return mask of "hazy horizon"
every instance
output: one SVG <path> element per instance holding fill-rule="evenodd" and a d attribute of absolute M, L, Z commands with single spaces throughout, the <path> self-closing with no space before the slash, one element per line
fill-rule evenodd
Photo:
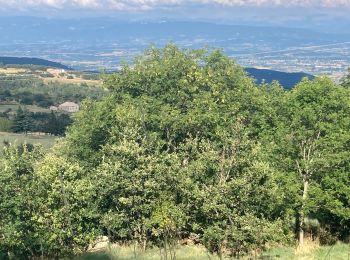
<path fill-rule="evenodd" d="M 291 72 L 301 71 L 314 74 L 335 74 L 337 78 L 349 67 L 350 39 L 350 19 L 348 15 L 350 8 L 350 0 L 304 0 L 195 0 L 70 0 L 10 0 L 0 0 L 0 41 L 1 45 L 0 56 L 13 56 L 38 57 L 60 62 L 75 68 L 92 69 L 101 68 L 116 68 L 121 60 L 130 60 L 152 44 L 162 47 L 168 42 L 172 42 L 183 48 L 199 48 L 206 46 L 222 49 L 242 66 L 260 67 Z M 211 24 L 199 24 L 203 22 Z"/>
<path fill-rule="evenodd" d="M 133 0 L 129 1 L 121 0 L 75 0 L 71 1 L 63 0 L 54 0 L 8 1 L 0 0 L 0 16 L 30 16 L 54 18 L 75 18 L 98 17 L 111 17 L 122 20 L 131 21 L 139 20 L 166 19 L 201 21 L 232 24 L 241 24 L 267 26 L 276 26 L 302 28 L 306 28 L 314 30 L 332 32 L 344 32 L 350 25 L 350 19 L 347 14 L 350 10 L 350 0 L 323 0 L 319 1 L 311 0 L 304 1 L 296 0 L 291 1 L 283 0 L 194 0 L 187 1 L 179 0 Z"/>

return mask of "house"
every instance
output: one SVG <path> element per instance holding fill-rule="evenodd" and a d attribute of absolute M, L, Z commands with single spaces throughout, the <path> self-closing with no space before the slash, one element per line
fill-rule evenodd
<path fill-rule="evenodd" d="M 58 106 L 58 110 L 59 110 L 71 113 L 78 112 L 79 110 L 79 105 L 73 102 L 64 102 L 64 103 Z"/>

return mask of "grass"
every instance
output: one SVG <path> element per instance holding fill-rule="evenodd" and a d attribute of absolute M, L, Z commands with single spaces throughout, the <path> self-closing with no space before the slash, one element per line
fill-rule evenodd
<path fill-rule="evenodd" d="M 51 112 L 50 109 L 46 108 L 38 107 L 40 106 L 31 105 L 27 105 L 25 106 L 29 111 L 34 112 L 44 112 L 49 113 Z"/>
<path fill-rule="evenodd" d="M 161 259 L 165 259 L 164 256 L 161 258 L 160 250 L 156 248 L 154 249 L 149 249 L 145 251 L 147 252 L 142 252 L 138 250 L 135 253 L 133 247 L 112 246 L 114 247 L 111 250 L 111 255 L 106 251 L 85 254 L 85 255 L 78 257 L 74 260 L 109 260 L 113 259 L 124 260 L 146 260 Z M 189 246 L 180 246 L 176 251 L 176 260 L 199 260 L 206 259 L 217 260 L 220 259 L 216 256 L 210 255 L 205 248 L 201 247 Z M 168 254 L 168 260 L 170 257 Z"/>
<path fill-rule="evenodd" d="M 13 74 L 17 74 L 21 73 L 22 74 L 28 71 L 26 69 L 14 68 L 0 68 L 0 73 L 6 74 L 9 75 Z"/>
<path fill-rule="evenodd" d="M 315 257 L 316 259 L 333 260 L 350 260 L 350 245 L 342 244 L 338 244 L 334 246 L 326 246 L 318 248 L 315 252 Z"/>
<path fill-rule="evenodd" d="M 75 78 L 71 79 L 67 78 L 60 78 L 54 77 L 56 78 L 42 78 L 45 83 L 55 83 L 72 84 L 80 84 L 84 83 L 91 86 L 100 86 L 102 85 L 102 81 L 96 80 L 87 80 L 80 78 Z"/>
<path fill-rule="evenodd" d="M 350 244 L 345 244 L 339 243 L 333 246 L 319 246 L 315 243 L 310 243 L 306 245 L 304 250 L 298 250 L 294 248 L 290 247 L 280 247 L 270 249 L 263 253 L 263 256 L 267 258 L 264 259 L 274 259 L 297 260 L 350 260 Z"/>
<path fill-rule="evenodd" d="M 4 144 L 4 140 L 10 143 L 15 145 L 19 145 L 23 143 L 40 144 L 45 148 L 43 149 L 50 149 L 54 144 L 57 137 L 44 135 L 45 136 L 34 135 L 14 134 L 15 133 L 0 132 L 0 148 L 3 148 Z M 0 154 L 2 151 L 2 149 L 0 149 Z"/>
<path fill-rule="evenodd" d="M 67 84 L 78 84 L 85 83 L 89 85 L 95 86 L 99 86 L 103 83 L 102 82 L 101 80 L 90 80 L 84 79 L 68 72 L 66 72 L 65 71 L 64 76 L 60 76 L 61 72 L 62 74 L 62 70 L 53 68 L 50 68 L 46 70 L 48 72 L 53 75 L 54 75 L 54 78 L 42 78 L 45 83 L 56 82 Z M 67 78 L 68 76 L 72 76 L 74 78 Z"/>
<path fill-rule="evenodd" d="M 5 110 L 11 109 L 12 111 L 16 111 L 20 105 L 18 104 L 0 104 L 0 111 L 1 113 L 7 111 Z"/>
<path fill-rule="evenodd" d="M 291 247 L 278 247 L 270 249 L 264 252 L 257 258 L 252 257 L 240 258 L 243 259 L 266 259 L 273 260 L 277 259 L 290 260 L 350 260 L 350 245 L 339 243 L 333 246 L 316 246 L 318 244 L 306 245 L 305 250 L 301 251 Z M 145 251 L 147 252 L 136 251 L 136 258 L 133 247 L 129 247 L 113 246 L 109 255 L 108 250 L 92 253 L 88 253 L 82 256 L 75 258 L 75 260 L 112 260 L 116 259 L 121 260 L 142 260 L 165 259 L 161 257 L 159 249 L 150 249 Z M 193 246 L 180 246 L 176 251 L 176 260 L 204 260 L 206 259 L 211 260 L 219 260 L 217 256 L 209 254 L 205 248 Z M 228 257 L 224 259 L 233 259 Z M 167 259 L 170 259 L 169 255 Z"/>
<path fill-rule="evenodd" d="M 16 112 L 19 106 L 24 107 L 28 109 L 28 111 L 35 112 L 50 112 L 50 110 L 46 108 L 42 108 L 37 106 L 31 105 L 22 105 L 14 103 L 12 104 L 0 104 L 0 113 L 4 112 L 9 109 L 10 109 L 14 112 Z"/>

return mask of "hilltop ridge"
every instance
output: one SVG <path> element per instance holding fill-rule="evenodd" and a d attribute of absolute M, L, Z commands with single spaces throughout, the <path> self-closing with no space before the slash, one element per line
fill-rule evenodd
<path fill-rule="evenodd" d="M 274 81 L 278 81 L 285 89 L 291 89 L 297 84 L 304 78 L 313 79 L 316 77 L 312 75 L 302 72 L 285 72 L 267 69 L 249 68 L 245 68 L 245 69 L 249 76 L 250 76 L 256 79 L 257 84 L 261 84 L 262 82 L 271 83 Z"/>
<path fill-rule="evenodd" d="M 60 63 L 51 61 L 44 59 L 37 58 L 23 57 L 0 57 L 0 64 L 9 65 L 35 65 L 49 67 L 58 68 L 68 70 L 72 70 L 69 67 Z"/>

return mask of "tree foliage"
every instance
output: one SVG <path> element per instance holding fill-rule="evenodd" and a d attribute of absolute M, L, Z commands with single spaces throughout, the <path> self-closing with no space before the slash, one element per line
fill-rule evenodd
<path fill-rule="evenodd" d="M 162 49 L 150 48 L 131 65 L 125 64 L 120 72 L 104 77 L 104 86 L 109 89 L 109 95 L 98 101 L 86 100 L 64 139 L 46 156 L 36 150 L 19 152 L 11 148 L 1 162 L 4 166 L 0 176 L 4 189 L 1 194 L 0 212 L 7 217 L 0 221 L 1 253 L 6 257 L 26 255 L 56 257 L 84 251 L 99 236 L 107 236 L 111 242 L 133 244 L 143 249 L 153 246 L 161 247 L 164 258 L 175 258 L 175 248 L 179 240 L 188 240 L 205 245 L 210 252 L 238 257 L 270 244 L 292 242 L 295 229 L 299 231 L 299 239 L 303 238 L 312 221 L 338 239 L 345 239 L 349 231 L 349 151 L 350 95 L 348 88 L 336 85 L 327 78 L 303 81 L 291 91 L 284 91 L 277 82 L 256 86 L 240 66 L 217 50 L 181 50 L 172 44 Z M 34 198 L 33 205 L 24 203 L 28 197 Z M 18 235 L 9 237 L 10 232 Z"/>

